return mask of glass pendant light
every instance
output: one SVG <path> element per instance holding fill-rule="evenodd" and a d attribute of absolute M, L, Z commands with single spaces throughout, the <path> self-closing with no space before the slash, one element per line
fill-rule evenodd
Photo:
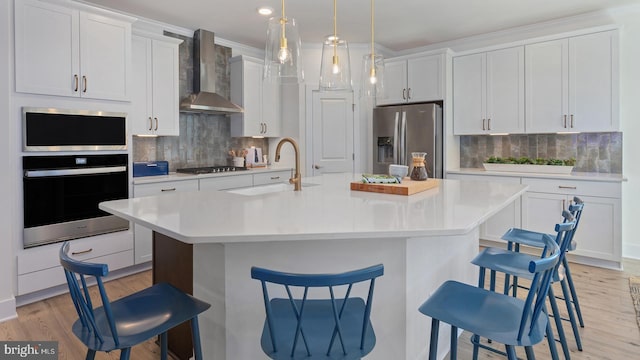
<path fill-rule="evenodd" d="M 323 44 L 322 52 L 319 87 L 321 91 L 336 90 L 352 90 L 349 51 L 347 41 L 338 37 L 337 32 L 337 0 L 334 0 L 334 31 L 332 36 L 327 37 Z"/>
<path fill-rule="evenodd" d="M 268 24 L 266 45 L 265 52 L 265 66 L 264 77 L 265 81 L 270 81 L 283 83 L 304 82 L 304 75 L 302 65 L 302 59 L 300 51 L 301 47 L 301 41 L 296 24 L 295 19 L 286 17 L 285 10 L 285 2 L 282 0 L 282 14 L 280 18 L 274 17 L 269 19 Z"/>
<path fill-rule="evenodd" d="M 375 54 L 374 31 L 374 17 L 375 11 L 374 4 L 374 0 L 371 0 L 371 53 L 363 56 L 362 71 L 361 82 L 362 80 L 361 93 L 361 97 L 384 97 L 384 59 L 382 55 Z"/>

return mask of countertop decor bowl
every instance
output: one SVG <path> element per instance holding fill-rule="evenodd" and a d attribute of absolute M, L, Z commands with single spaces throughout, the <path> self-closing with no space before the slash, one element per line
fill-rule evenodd
<path fill-rule="evenodd" d="M 397 177 L 402 178 L 406 177 L 408 173 L 408 166 L 404 165 L 394 164 L 390 164 L 388 169 L 389 175 Z"/>

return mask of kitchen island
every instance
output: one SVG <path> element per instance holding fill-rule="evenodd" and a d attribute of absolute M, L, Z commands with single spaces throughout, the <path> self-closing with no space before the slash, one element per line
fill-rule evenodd
<path fill-rule="evenodd" d="M 409 196 L 349 191 L 349 183 L 360 178 L 351 174 L 328 174 L 303 180 L 302 191 L 296 192 L 272 185 L 262 191 L 253 188 L 230 191 L 190 192 L 112 201 L 99 204 L 101 209 L 154 230 L 154 281 L 167 281 L 178 284 L 213 306 L 199 317 L 204 356 L 208 359 L 267 359 L 260 347 L 264 310 L 260 283 L 250 278 L 251 265 L 292 272 L 339 272 L 381 263 L 385 265 L 385 275 L 377 280 L 371 317 L 378 341 L 367 359 L 414 359 L 424 357 L 428 350 L 430 320 L 418 313 L 417 308 L 444 280 L 453 279 L 473 284 L 477 282 L 477 271 L 469 262 L 478 251 L 480 224 L 525 193 L 526 186 L 517 184 L 441 180 L 437 188 Z M 448 334 L 441 333 L 440 358 L 448 351 Z"/>

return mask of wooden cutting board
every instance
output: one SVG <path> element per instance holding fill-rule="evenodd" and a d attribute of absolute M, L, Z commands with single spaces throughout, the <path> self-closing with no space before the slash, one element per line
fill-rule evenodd
<path fill-rule="evenodd" d="M 401 184 L 374 184 L 358 182 L 351 182 L 350 187 L 351 190 L 371 192 L 399 195 L 410 195 L 437 187 L 439 184 L 439 180 L 435 179 L 429 179 L 425 181 L 414 181 L 404 177 Z"/>

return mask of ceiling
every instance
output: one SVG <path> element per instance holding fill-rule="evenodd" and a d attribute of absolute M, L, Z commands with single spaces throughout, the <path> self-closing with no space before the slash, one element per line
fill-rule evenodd
<path fill-rule="evenodd" d="M 398 51 L 510 28 L 633 4 L 640 4 L 640 0 L 375 0 L 376 13 L 375 30 L 376 43 L 394 51 Z M 264 46 L 266 34 L 266 17 L 257 14 L 257 7 L 265 5 L 275 9 L 274 15 L 279 16 L 281 9 L 281 0 L 82 0 L 107 8 L 190 29 L 201 28 L 215 32 L 218 37 L 259 48 Z M 286 16 L 295 18 L 298 23 L 301 38 L 304 43 L 318 43 L 333 30 L 333 2 L 329 0 L 286 0 Z M 353 43 L 366 43 L 370 41 L 370 0 L 338 0 L 338 34 Z"/>

